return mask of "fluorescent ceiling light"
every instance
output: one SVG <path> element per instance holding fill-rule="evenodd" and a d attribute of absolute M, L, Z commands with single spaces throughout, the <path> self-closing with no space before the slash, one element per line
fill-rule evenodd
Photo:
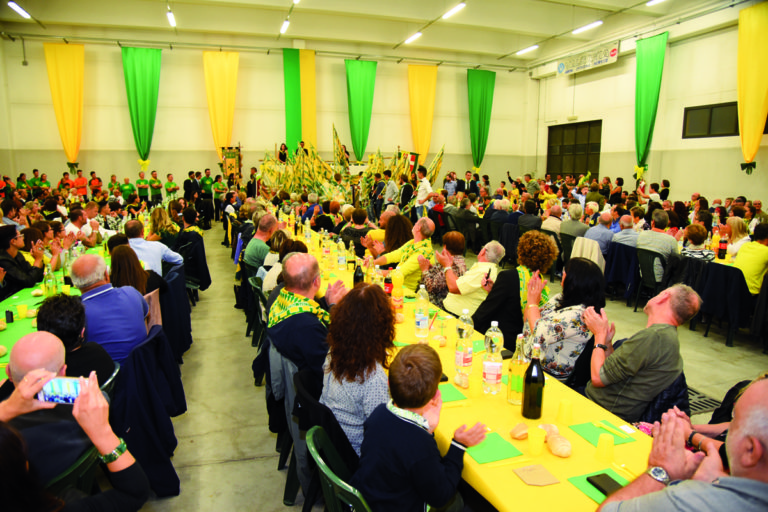
<path fill-rule="evenodd" d="M 280 34 L 284 34 L 287 30 L 290 24 L 290 22 L 289 20 L 285 20 L 282 25 L 280 30 Z"/>
<path fill-rule="evenodd" d="M 590 30 L 599 26 L 603 24 L 603 20 L 599 20 L 594 22 L 577 29 L 573 30 L 572 33 L 574 35 Z"/>
<path fill-rule="evenodd" d="M 460 11 L 466 6 L 466 2 L 460 2 L 460 3 L 455 6 L 455 7 L 451 9 L 442 16 L 442 19 L 447 19 Z"/>
<path fill-rule="evenodd" d="M 30 19 L 31 17 L 29 13 L 28 13 L 21 7 L 13 1 L 9 1 L 8 6 L 18 13 L 21 16 L 26 19 Z"/>
<path fill-rule="evenodd" d="M 539 48 L 539 46 L 537 45 L 533 45 L 529 47 L 528 47 L 517 52 L 516 51 L 516 55 L 522 55 L 535 50 Z"/>
<path fill-rule="evenodd" d="M 295 4 L 299 4 L 300 2 L 300 0 L 293 0 L 294 5 Z"/>
<path fill-rule="evenodd" d="M 405 40 L 404 44 L 409 44 L 419 38 L 423 34 L 420 32 L 416 32 L 416 33 L 412 35 L 412 36 Z"/>
<path fill-rule="evenodd" d="M 169 9 L 167 12 L 167 16 L 169 24 L 173 27 L 175 28 L 176 26 L 176 22 L 175 17 L 172 11 Z"/>
<path fill-rule="evenodd" d="M 651 0 L 646 3 L 647 8 L 648 7 L 651 7 L 661 3 L 665 1 L 666 0 Z"/>

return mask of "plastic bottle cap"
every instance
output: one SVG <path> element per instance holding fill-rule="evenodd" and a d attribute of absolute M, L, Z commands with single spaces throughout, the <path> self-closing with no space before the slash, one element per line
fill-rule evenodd
<path fill-rule="evenodd" d="M 423 284 L 421 284 L 420 287 L 420 289 L 425 289 L 425 285 Z"/>
<path fill-rule="evenodd" d="M 463 311 L 462 311 L 464 315 L 468 315 L 469 311 L 468 309 L 463 309 Z"/>
<path fill-rule="evenodd" d="M 492 327 L 498 327 L 498 321 L 492 321 L 491 324 Z"/>

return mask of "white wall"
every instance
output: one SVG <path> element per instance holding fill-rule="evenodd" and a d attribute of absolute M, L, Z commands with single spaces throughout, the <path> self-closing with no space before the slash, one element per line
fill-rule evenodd
<path fill-rule="evenodd" d="M 533 81 L 525 72 L 497 73 L 490 133 L 482 169 L 496 185 L 509 171 L 513 177 L 537 168 L 544 174 L 548 125 L 565 122 L 572 111 L 582 120 L 603 119 L 601 174 L 631 180 L 634 163 L 634 105 L 635 55 L 625 55 L 613 65 L 578 74 L 574 77 L 554 77 Z M 758 154 L 758 169 L 748 177 L 738 167 L 743 160 L 738 137 L 682 140 L 683 107 L 736 100 L 736 31 L 734 27 L 677 43 L 668 48 L 648 176 L 649 180 L 671 179 L 673 199 L 686 198 L 695 190 L 711 197 L 768 191 L 767 152 L 764 146 Z M 14 175 L 37 167 L 57 180 L 66 164 L 51 103 L 42 42 L 27 41 L 27 67 L 23 66 L 19 40 L 0 42 L 0 169 Z M 161 173 L 172 172 L 180 179 L 188 171 L 217 166 L 205 95 L 201 50 L 164 49 L 151 167 Z M 85 93 L 83 131 L 79 162 L 86 171 L 95 170 L 101 175 L 135 176 L 138 167 L 125 94 L 120 48 L 88 43 L 85 50 Z M 232 143 L 244 145 L 244 166 L 257 165 L 263 154 L 285 139 L 282 53 L 241 53 Z M 427 164 L 444 143 L 446 152 L 443 169 L 461 172 L 472 167 L 465 69 L 441 66 L 438 73 L 433 134 Z M 406 64 L 379 61 L 367 153 L 380 148 L 385 156 L 391 156 L 398 146 L 412 148 Z M 322 156 L 332 159 L 332 124 L 350 150 L 344 59 L 319 56 L 316 64 L 318 144 Z"/>
<path fill-rule="evenodd" d="M 682 139 L 683 112 L 685 107 L 735 101 L 737 97 L 736 84 L 737 26 L 669 45 L 666 56 L 658 110 L 649 163 L 648 182 L 667 178 L 672 182 L 671 197 L 676 200 L 690 199 L 692 192 L 699 192 L 709 198 L 742 195 L 749 197 L 768 192 L 768 139 L 764 136 L 757 158 L 757 170 L 749 177 L 738 166 L 744 159 L 741 153 L 739 137 Z M 573 111 L 581 121 L 603 119 L 600 173 L 614 178 L 620 176 L 631 182 L 635 163 L 634 128 L 634 98 L 636 58 L 633 54 L 621 58 L 613 65 L 577 74 L 574 100 L 573 77 L 553 77 L 542 80 L 542 101 L 540 105 L 538 168 L 545 169 L 545 153 L 542 149 L 547 144 L 547 125 L 567 123 L 566 117 Z"/>

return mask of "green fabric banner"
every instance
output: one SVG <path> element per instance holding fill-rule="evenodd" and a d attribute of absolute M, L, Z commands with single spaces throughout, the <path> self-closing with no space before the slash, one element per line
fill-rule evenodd
<path fill-rule="evenodd" d="M 286 144 L 290 152 L 294 153 L 302 139 L 301 85 L 300 70 L 300 51 L 297 49 L 291 49 L 285 48 L 283 51 L 284 73 L 285 107 L 286 131 Z"/>
<path fill-rule="evenodd" d="M 636 49 L 636 87 L 635 110 L 635 139 L 637 164 L 636 179 L 640 179 L 647 164 L 654 130 L 659 98 L 668 32 L 637 41 Z"/>
<path fill-rule="evenodd" d="M 141 160 L 148 160 L 152 142 L 157 109 L 161 63 L 161 49 L 122 47 L 122 56 L 125 84 L 134 140 Z"/>
<path fill-rule="evenodd" d="M 492 71 L 468 69 L 467 74 L 469 112 L 471 147 L 474 168 L 479 168 L 483 160 L 486 148 L 490 125 L 496 73 Z"/>
<path fill-rule="evenodd" d="M 368 138 L 371 118 L 377 63 L 378 62 L 357 60 L 345 60 L 350 131 L 354 152 L 358 161 L 363 160 Z"/>

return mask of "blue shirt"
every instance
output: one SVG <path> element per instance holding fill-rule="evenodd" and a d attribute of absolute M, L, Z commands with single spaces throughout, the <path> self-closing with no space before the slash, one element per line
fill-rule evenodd
<path fill-rule="evenodd" d="M 111 284 L 105 284 L 82 294 L 82 302 L 85 309 L 86 319 L 86 328 L 85 337 L 86 341 L 99 343 L 116 362 L 122 362 L 134 348 L 143 342 L 147 337 L 145 318 L 150 311 L 147 302 L 135 288 L 129 286 L 113 288 Z"/>
<path fill-rule="evenodd" d="M 447 181 L 445 184 L 445 190 L 447 191 L 448 195 L 448 196 L 455 195 L 456 193 L 456 189 L 457 185 L 456 181 Z"/>
<path fill-rule="evenodd" d="M 615 234 L 609 229 L 601 224 L 597 224 L 597 225 L 587 230 L 585 234 L 585 238 L 597 241 L 603 254 L 607 254 L 611 242 Z"/>
<path fill-rule="evenodd" d="M 182 256 L 171 250 L 164 243 L 153 241 L 148 241 L 141 238 L 131 238 L 128 243 L 136 253 L 139 259 L 145 263 L 145 270 L 151 270 L 161 276 L 163 275 L 162 268 L 162 260 L 176 265 L 184 263 Z"/>

